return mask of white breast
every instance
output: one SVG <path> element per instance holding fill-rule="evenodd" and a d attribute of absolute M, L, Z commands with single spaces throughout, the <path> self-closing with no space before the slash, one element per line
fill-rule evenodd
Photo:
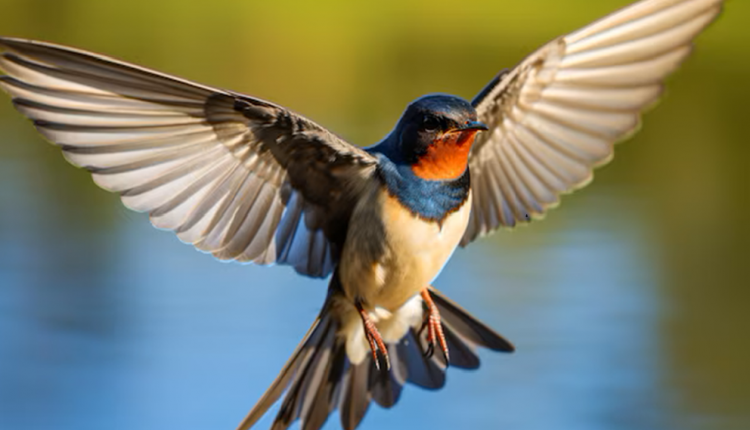
<path fill-rule="evenodd" d="M 454 251 L 464 233 L 468 223 L 471 205 L 471 194 L 458 210 L 450 214 L 440 223 L 423 219 L 414 214 L 384 190 L 379 189 L 370 195 L 370 202 L 364 201 L 353 214 L 340 268 L 341 281 L 348 296 L 362 299 L 369 306 L 378 306 L 394 311 L 433 281 Z"/>

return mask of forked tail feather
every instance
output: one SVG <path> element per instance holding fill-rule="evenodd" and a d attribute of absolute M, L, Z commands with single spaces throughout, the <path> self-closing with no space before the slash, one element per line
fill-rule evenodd
<path fill-rule="evenodd" d="M 418 334 L 420 327 L 411 327 L 399 342 L 387 344 L 392 366 L 390 372 L 376 369 L 369 354 L 361 363 L 351 364 L 346 352 L 346 337 L 337 335 L 341 326 L 328 298 L 319 315 L 277 377 L 239 426 L 237 430 L 246 430 L 253 426 L 286 391 L 281 406 L 272 426 L 271 430 L 285 430 L 299 418 L 302 430 L 319 430 L 334 410 L 339 408 L 342 427 L 346 430 L 353 430 L 359 425 L 372 401 L 387 409 L 397 404 L 403 387 L 407 382 L 428 389 L 440 389 L 445 383 L 446 362 L 442 354 L 427 355 L 426 333 Z M 476 353 L 477 346 L 501 352 L 511 352 L 515 349 L 511 343 L 431 287 L 430 293 L 441 314 L 443 326 L 450 353 L 450 366 L 467 369 L 477 369 L 480 363 Z"/>

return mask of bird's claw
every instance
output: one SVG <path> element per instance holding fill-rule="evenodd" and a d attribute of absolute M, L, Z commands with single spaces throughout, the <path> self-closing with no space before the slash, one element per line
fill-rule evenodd
<path fill-rule="evenodd" d="M 434 354 L 437 345 L 439 345 L 445 359 L 446 367 L 450 362 L 449 352 L 442 325 L 439 311 L 437 307 L 434 303 L 429 293 L 429 289 L 424 289 L 421 293 L 426 309 L 425 319 L 422 326 L 419 331 L 420 337 L 425 328 L 427 331 L 427 347 L 424 352 L 425 357 L 431 358 Z"/>
<path fill-rule="evenodd" d="M 385 344 L 375 324 L 369 316 L 368 312 L 363 309 L 362 305 L 358 303 L 356 306 L 362 319 L 364 332 L 370 347 L 374 364 L 378 370 L 384 369 L 389 372 L 391 366 L 388 352 Z"/>

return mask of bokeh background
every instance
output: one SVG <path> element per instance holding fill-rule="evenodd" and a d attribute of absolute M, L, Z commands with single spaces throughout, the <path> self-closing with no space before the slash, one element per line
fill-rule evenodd
<path fill-rule="evenodd" d="M 362 429 L 616 429 L 747 430 L 750 426 L 750 150 L 748 131 L 750 88 L 750 1 L 732 0 L 717 23 L 700 37 L 695 54 L 669 82 L 667 94 L 636 137 L 619 147 L 614 162 L 598 172 L 593 185 L 563 201 L 542 223 L 495 235 L 456 254 L 435 285 L 514 341 L 519 351 L 511 355 L 482 354 L 483 366 L 478 372 L 450 370 L 446 389 L 434 393 L 410 387 L 392 411 L 372 407 Z M 116 197 L 96 188 L 86 172 L 71 168 L 1 96 L 0 100 L 0 429 L 232 429 L 262 393 L 307 329 L 324 298 L 326 282 L 298 278 L 291 269 L 222 264 L 150 226 L 145 215 L 127 212 Z M 624 0 L 381 1 L 370 5 L 341 1 L 297 2 L 149 0 L 0 0 L 0 34 L 48 40 L 104 53 L 214 86 L 229 88 L 274 101 L 309 116 L 357 144 L 372 144 L 386 134 L 409 101 L 428 92 L 447 92 L 470 98 L 501 68 L 510 67 L 541 44 L 628 3 Z M 339 428 L 336 415 L 325 428 Z M 270 426 L 271 414 L 257 428 Z"/>

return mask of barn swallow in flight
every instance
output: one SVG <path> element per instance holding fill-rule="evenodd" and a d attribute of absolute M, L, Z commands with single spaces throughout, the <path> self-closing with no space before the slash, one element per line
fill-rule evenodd
<path fill-rule="evenodd" d="M 592 170 L 613 158 L 613 144 L 636 129 L 642 111 L 658 98 L 664 78 L 690 54 L 692 40 L 719 14 L 723 0 L 643 0 L 583 28 L 549 42 L 510 71 L 498 75 L 470 102 L 452 95 L 428 95 L 410 103 L 393 130 L 381 142 L 364 149 L 350 144 L 317 124 L 278 105 L 238 93 L 205 86 L 92 53 L 37 41 L 1 37 L 0 82 L 18 108 L 47 139 L 60 146 L 67 160 L 90 171 L 99 187 L 119 194 L 127 208 L 148 213 L 155 227 L 174 231 L 180 239 L 222 260 L 289 265 L 302 275 L 330 279 L 327 298 L 317 319 L 269 389 L 238 427 L 247 430 L 284 394 L 273 429 L 286 429 L 298 418 L 304 430 L 318 430 L 337 407 L 343 428 L 356 429 L 372 400 L 385 408 L 395 405 L 406 382 L 431 389 L 443 386 L 446 367 L 478 368 L 477 346 L 510 353 L 514 346 L 430 286 L 457 246 L 463 246 L 502 226 L 510 227 L 539 217 L 564 194 L 585 185 L 592 177 Z"/>

